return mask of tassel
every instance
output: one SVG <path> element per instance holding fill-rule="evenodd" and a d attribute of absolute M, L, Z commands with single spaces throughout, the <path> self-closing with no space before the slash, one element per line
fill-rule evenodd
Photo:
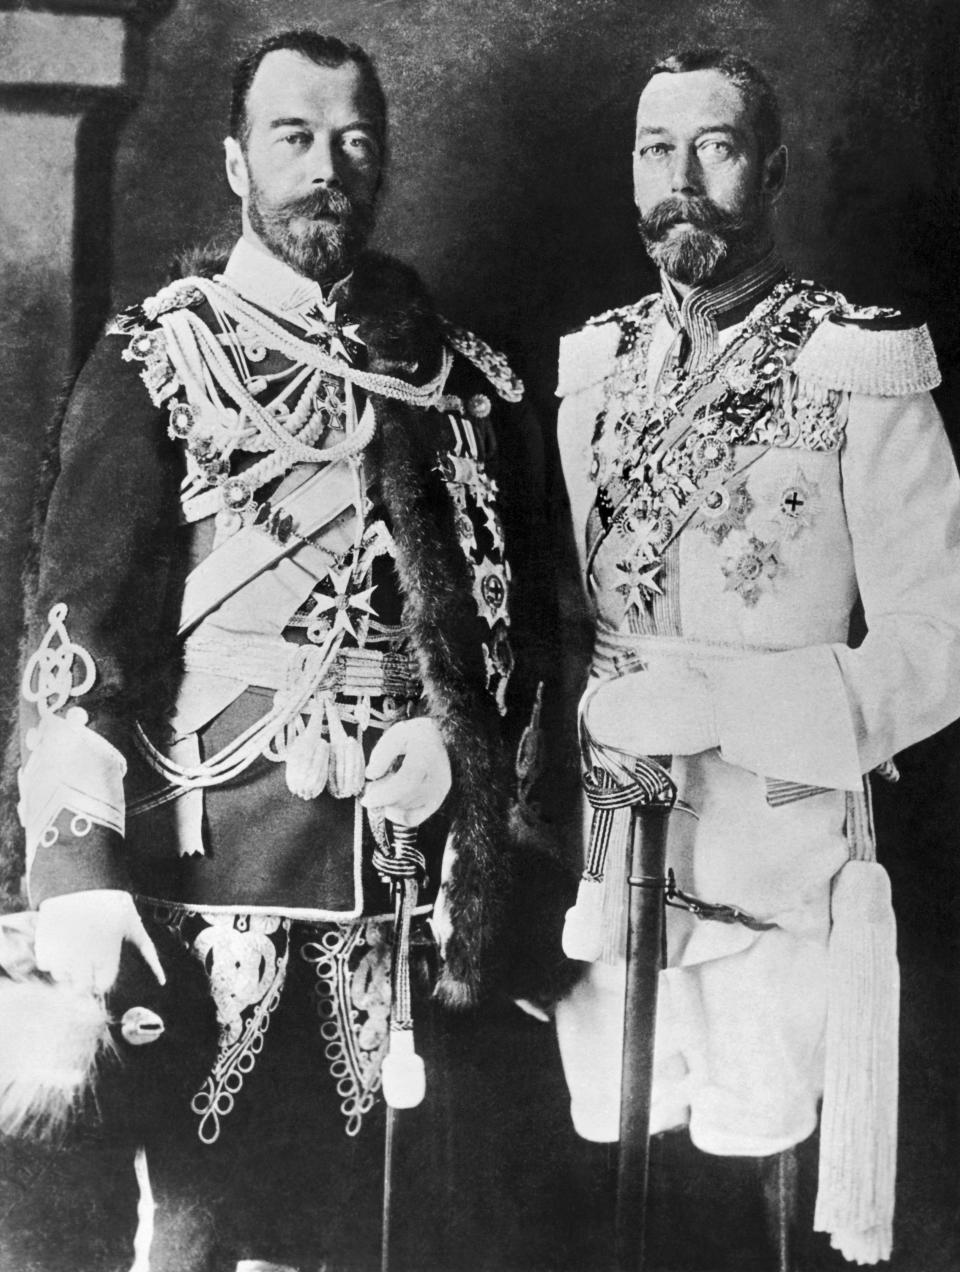
<path fill-rule="evenodd" d="M 568 958 L 589 962 L 597 962 L 603 950 L 603 924 L 604 874 L 615 818 L 615 810 L 601 802 L 603 796 L 614 789 L 614 778 L 601 767 L 594 767 L 584 778 L 584 788 L 592 810 L 589 838 L 586 855 L 586 867 L 579 883 L 577 901 L 566 914 L 562 940 L 563 951 Z"/>
<path fill-rule="evenodd" d="M 393 1109 L 408 1109 L 418 1106 L 423 1100 L 426 1088 L 424 1062 L 414 1049 L 414 1037 L 412 1029 L 391 1029 L 389 1036 L 389 1050 L 382 1063 L 382 1090 L 387 1104 Z"/>
<path fill-rule="evenodd" d="M 305 728 L 286 750 L 285 765 L 287 785 L 292 794 L 304 800 L 314 799 L 322 792 L 327 784 L 330 764 L 330 746 L 323 736 L 324 705 L 322 701 L 311 714 Z"/>
<path fill-rule="evenodd" d="M 587 962 L 595 962 L 599 959 L 603 945 L 603 933 L 602 914 L 604 891 L 604 882 L 586 875 L 580 879 L 576 904 L 566 912 L 562 938 L 562 949 L 567 958 Z"/>
<path fill-rule="evenodd" d="M 349 736 L 343 726 L 332 697 L 327 697 L 327 714 L 330 742 L 330 762 L 328 778 L 329 791 L 336 798 L 342 799 L 354 797 L 362 793 L 364 788 L 366 763 L 362 747 L 358 739 Z"/>
<path fill-rule="evenodd" d="M 381 1068 L 383 1095 L 389 1107 L 395 1109 L 413 1108 L 420 1104 L 425 1095 L 425 1073 L 423 1061 L 415 1051 L 414 1040 L 410 967 L 410 928 L 412 915 L 417 903 L 419 888 L 417 877 L 415 872 L 394 878 L 394 936 L 392 956 L 391 1015 L 388 1050 Z M 411 859 L 417 855 L 417 829 L 393 823 L 392 828 L 392 860 Z"/>
<path fill-rule="evenodd" d="M 887 874 L 877 862 L 850 860 L 834 880 L 832 896 L 825 1085 L 821 1124 L 820 1169 L 814 1229 L 830 1233 L 831 1245 L 852 1263 L 869 1264 L 891 1258 L 897 1135 L 899 970 L 896 955 L 896 931 Z"/>

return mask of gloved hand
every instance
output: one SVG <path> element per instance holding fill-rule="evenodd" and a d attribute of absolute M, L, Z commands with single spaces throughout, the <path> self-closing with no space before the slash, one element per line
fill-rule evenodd
<path fill-rule="evenodd" d="M 711 749 L 720 743 L 708 679 L 699 670 L 680 665 L 657 664 L 654 668 L 629 673 L 588 688 L 580 702 L 587 731 L 600 743 L 634 755 L 688 755 Z"/>
<path fill-rule="evenodd" d="M 386 730 L 373 749 L 366 768 L 367 783 L 361 801 L 365 808 L 381 809 L 389 820 L 400 825 L 418 826 L 440 808 L 451 787 L 451 771 L 445 745 L 435 722 L 426 717 L 397 722 Z"/>
<path fill-rule="evenodd" d="M 117 977 L 122 945 L 125 940 L 135 945 L 161 985 L 165 984 L 166 978 L 154 945 L 147 934 L 130 894 L 121 890 L 90 890 L 53 897 L 40 903 L 36 927 L 35 950 L 37 967 L 59 982 L 72 984 L 77 989 L 103 994 L 109 991 Z"/>

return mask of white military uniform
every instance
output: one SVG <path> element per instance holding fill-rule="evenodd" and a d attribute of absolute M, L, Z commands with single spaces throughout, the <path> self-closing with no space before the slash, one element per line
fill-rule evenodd
<path fill-rule="evenodd" d="M 818 1221 L 848 1257 L 867 1262 L 889 1256 L 895 1143 L 896 1073 L 896 975 L 886 878 L 876 865 L 858 875 L 847 859 L 872 857 L 869 795 L 862 776 L 960 715 L 960 480 L 930 392 L 940 380 L 927 329 L 898 327 L 879 311 L 852 310 L 840 296 L 789 279 L 773 256 L 722 290 L 695 289 L 679 309 L 671 290 L 593 320 L 561 343 L 559 441 L 584 579 L 598 630 L 591 677 L 626 674 L 624 694 L 650 676 L 670 681 L 677 718 L 692 710 L 711 713 L 715 748 L 672 761 L 681 803 L 671 820 L 667 855 L 680 888 L 706 901 L 738 907 L 759 921 L 753 927 L 668 911 L 669 967 L 661 976 L 651 1130 L 686 1124 L 697 1147 L 723 1155 L 772 1155 L 812 1133 L 825 1084 L 834 1097 L 823 1143 L 842 1144 L 822 1166 Z M 557 1025 L 576 1129 L 586 1139 L 617 1139 L 625 943 L 624 825 L 603 873 L 600 955 L 558 1010 Z M 863 960 L 865 930 L 884 949 L 886 1020 L 848 985 L 838 916 L 845 904 L 859 915 L 850 967 Z M 850 1176 L 867 1177 L 842 1145 L 862 1133 L 849 1119 L 881 1129 L 871 1147 L 873 1199 Z M 853 1074 L 838 1054 L 863 1029 L 886 1038 L 887 1050 Z M 856 649 L 847 642 L 851 612 L 859 594 L 869 633 Z M 870 1111 L 852 1109 L 858 1081 Z M 692 347 L 686 363 L 677 353 L 681 340 Z"/>

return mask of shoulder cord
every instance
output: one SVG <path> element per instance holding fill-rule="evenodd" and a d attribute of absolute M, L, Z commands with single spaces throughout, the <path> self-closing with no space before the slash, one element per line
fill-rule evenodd
<path fill-rule="evenodd" d="M 441 366 L 436 376 L 426 384 L 417 386 L 395 377 L 359 370 L 323 352 L 317 345 L 301 340 L 224 283 L 200 278 L 192 280 L 210 300 L 214 295 L 226 312 L 231 311 L 247 325 L 269 336 L 275 348 L 286 355 L 295 363 L 301 363 L 350 382 L 369 393 L 402 401 L 415 406 L 426 407 L 435 405 L 441 394 L 452 364 L 452 353 L 446 344 L 442 346 Z"/>

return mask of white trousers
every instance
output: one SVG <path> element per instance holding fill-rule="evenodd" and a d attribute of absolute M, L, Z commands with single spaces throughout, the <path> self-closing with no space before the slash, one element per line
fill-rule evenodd
<path fill-rule="evenodd" d="M 694 1144 L 713 1154 L 760 1156 L 775 1153 L 803 1140 L 814 1130 L 822 1088 L 831 878 L 847 859 L 844 792 L 832 791 L 777 808 L 768 805 L 762 778 L 724 762 L 715 750 L 673 761 L 679 797 L 695 811 L 672 813 L 666 852 L 680 888 L 707 902 L 730 904 L 777 927 L 761 932 L 668 909 L 668 966 L 660 975 L 651 1117 L 652 1133 L 688 1123 Z M 625 968 L 622 935 L 602 961 L 593 964 L 557 1009 L 557 1031 L 575 1128 L 582 1137 L 600 1142 L 618 1139 Z M 627 815 L 623 815 L 622 835 L 613 835 L 606 873 L 605 930 L 623 934 L 626 904 Z"/>

